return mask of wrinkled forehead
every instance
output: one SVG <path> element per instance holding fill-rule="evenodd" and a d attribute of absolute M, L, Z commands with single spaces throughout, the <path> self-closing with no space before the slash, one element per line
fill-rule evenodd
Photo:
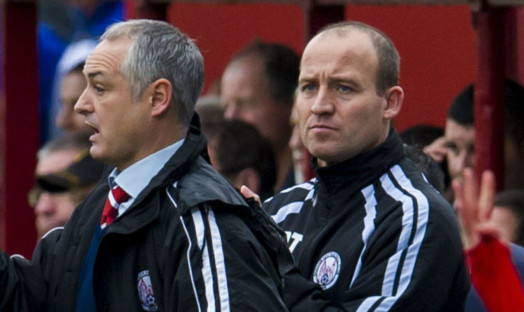
<path fill-rule="evenodd" d="M 89 76 L 92 71 L 100 71 L 98 70 L 108 71 L 112 73 L 120 71 L 120 67 L 128 54 L 132 41 L 127 39 L 120 39 L 112 41 L 106 40 L 101 41 L 89 55 L 86 60 L 84 68 L 84 73 Z"/>

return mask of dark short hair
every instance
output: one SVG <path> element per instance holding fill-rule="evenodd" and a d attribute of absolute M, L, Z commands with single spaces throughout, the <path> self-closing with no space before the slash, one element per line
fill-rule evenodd
<path fill-rule="evenodd" d="M 217 135 L 216 150 L 216 156 L 221 173 L 227 177 L 238 174 L 242 170 L 248 168 L 252 168 L 259 174 L 260 180 L 260 196 L 265 199 L 272 195 L 276 179 L 277 166 L 273 149 L 269 141 L 261 135 L 254 126 L 238 120 L 228 120 L 224 122 Z"/>
<path fill-rule="evenodd" d="M 447 118 L 452 120 L 461 125 L 466 126 L 472 126 L 474 123 L 474 115 L 473 86 L 474 85 L 470 84 L 457 95 L 453 100 L 448 110 Z"/>
<path fill-rule="evenodd" d="M 300 58 L 291 48 L 285 45 L 277 43 L 268 43 L 257 39 L 235 54 L 230 61 L 230 64 L 242 58 L 254 56 L 259 58 L 262 62 L 269 88 L 268 92 L 270 93 L 273 100 L 279 103 L 283 103 L 293 106 L 294 93 L 298 83 Z"/>
<path fill-rule="evenodd" d="M 410 155 L 416 158 L 421 158 L 418 152 L 423 152 L 423 148 L 429 145 L 434 141 L 444 135 L 444 129 L 443 127 L 425 124 L 420 124 L 409 128 L 399 133 L 400 137 L 404 143 L 419 151 L 409 151 L 408 156 Z M 442 160 L 444 161 L 436 163 L 443 175 L 443 188 L 444 190 L 448 188 L 451 181 L 447 167 L 447 159 Z M 426 159 L 419 159 L 419 162 L 425 167 L 433 167 L 433 165 L 425 165 L 424 163 L 430 161 Z M 439 182 L 432 183 L 438 190 Z M 434 181 L 441 179 L 439 178 L 435 178 Z M 432 175 L 439 175 L 438 172 Z M 428 176 L 428 179 L 431 183 L 431 180 Z"/>
<path fill-rule="evenodd" d="M 445 175 L 442 169 L 430 156 L 423 152 L 420 148 L 413 146 L 408 145 L 404 145 L 404 151 L 407 158 L 412 161 L 416 168 L 422 172 L 426 178 L 429 183 L 438 191 L 443 194 L 445 190 Z"/>
<path fill-rule="evenodd" d="M 444 135 L 444 129 L 443 127 L 426 124 L 420 124 L 410 127 L 399 133 L 399 135 L 403 142 L 409 145 L 417 146 L 422 148 L 430 144 L 437 139 Z"/>
<path fill-rule="evenodd" d="M 520 189 L 514 189 L 510 190 L 506 190 L 496 194 L 494 202 L 495 206 L 500 206 L 507 207 L 517 218 L 517 231 L 515 239 L 515 243 L 524 246 L 524 190 Z"/>
<path fill-rule="evenodd" d="M 515 142 L 520 147 L 524 142 L 524 128 L 522 124 L 524 121 L 524 88 L 514 81 L 507 79 L 505 81 L 505 99 L 504 106 L 505 110 L 504 117 L 504 121 L 505 135 Z M 452 102 L 448 110 L 448 118 L 464 126 L 474 126 L 474 88 L 473 84 L 470 84 L 458 94 Z"/>
<path fill-rule="evenodd" d="M 328 25 L 320 30 L 318 34 L 334 31 L 342 35 L 344 31 L 353 30 L 358 30 L 368 35 L 375 49 L 378 58 L 376 84 L 376 92 L 380 95 L 388 89 L 399 84 L 400 60 L 399 54 L 392 40 L 382 31 L 365 23 L 354 21 L 344 21 Z"/>

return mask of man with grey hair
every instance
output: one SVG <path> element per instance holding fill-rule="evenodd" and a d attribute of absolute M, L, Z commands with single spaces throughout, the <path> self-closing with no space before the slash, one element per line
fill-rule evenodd
<path fill-rule="evenodd" d="M 93 157 L 115 167 L 106 180 L 98 184 L 94 190 L 80 205 L 64 229 L 51 232 L 41 240 L 32 261 L 0 254 L 0 311 L 288 311 L 281 295 L 283 284 L 277 254 L 286 248 L 284 241 L 276 239 L 279 233 L 262 211 L 249 206 L 237 191 L 205 161 L 206 140 L 200 132 L 197 117 L 192 119 L 194 107 L 203 83 L 203 59 L 196 45 L 176 28 L 164 22 L 143 20 L 135 20 L 114 24 L 103 35 L 100 42 L 87 59 L 84 69 L 88 84 L 74 108 L 85 117 L 85 123 L 92 128 L 90 153 Z"/>
<path fill-rule="evenodd" d="M 300 270 L 306 278 L 319 284 L 329 298 L 349 311 L 462 311 L 469 286 L 467 273 L 462 256 L 459 228 L 452 208 L 440 194 L 427 182 L 423 175 L 406 156 L 402 142 L 390 123 L 400 112 L 404 96 L 403 90 L 399 85 L 399 55 L 391 40 L 379 30 L 359 22 L 345 22 L 329 26 L 316 35 L 306 46 L 301 60 L 298 91 L 296 106 L 301 137 L 305 147 L 314 157 L 312 162 L 317 178 L 283 191 L 263 203 L 273 218 L 286 232 L 289 247 Z"/>

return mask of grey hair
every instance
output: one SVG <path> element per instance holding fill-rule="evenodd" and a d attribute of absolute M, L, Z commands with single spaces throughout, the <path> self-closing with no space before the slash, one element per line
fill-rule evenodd
<path fill-rule="evenodd" d="M 161 78 L 167 79 L 171 83 L 173 90 L 172 102 L 182 125 L 187 128 L 194 112 L 195 103 L 199 97 L 203 87 L 204 73 L 203 58 L 198 48 L 194 42 L 175 27 L 165 22 L 159 21 L 138 19 L 117 23 L 108 28 L 102 36 L 101 40 L 115 41 L 121 39 L 133 39 L 127 55 L 121 65 L 121 72 L 126 78 L 135 98 L 139 98 L 147 87 L 153 82 Z"/>
<path fill-rule="evenodd" d="M 327 32 L 335 31 L 338 35 L 342 36 L 346 31 L 357 30 L 368 35 L 376 51 L 378 60 L 378 67 L 376 81 L 376 86 L 377 94 L 381 95 L 388 89 L 399 84 L 400 60 L 399 54 L 391 39 L 382 31 L 369 25 L 360 22 L 352 21 L 345 21 L 329 25 L 320 30 L 319 34 Z"/>

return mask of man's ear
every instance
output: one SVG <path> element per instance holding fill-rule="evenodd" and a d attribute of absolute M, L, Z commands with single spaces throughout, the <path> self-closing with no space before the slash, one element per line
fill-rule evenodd
<path fill-rule="evenodd" d="M 152 89 L 150 98 L 152 111 L 152 116 L 158 116 L 162 114 L 169 108 L 171 100 L 172 94 L 172 88 L 171 84 L 168 80 L 164 78 L 160 78 L 152 83 L 151 87 Z"/>
<path fill-rule="evenodd" d="M 384 116 L 383 114 L 384 119 L 391 120 L 395 118 L 400 112 L 403 102 L 404 97 L 404 93 L 403 89 L 399 86 L 395 86 L 390 88 L 385 92 L 386 106 L 384 112 Z"/>

